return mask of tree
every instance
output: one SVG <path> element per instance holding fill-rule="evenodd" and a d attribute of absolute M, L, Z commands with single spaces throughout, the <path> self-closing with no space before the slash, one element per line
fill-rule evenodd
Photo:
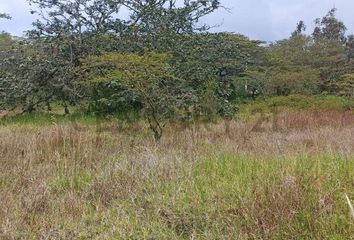
<path fill-rule="evenodd" d="M 333 8 L 328 13 L 328 14 L 321 19 L 315 19 L 316 26 L 312 35 L 314 42 L 311 48 L 312 61 L 312 65 L 320 70 L 321 74 L 321 82 L 320 87 L 322 91 L 334 92 L 335 90 L 333 87 L 340 77 L 342 75 L 346 73 L 347 54 L 346 53 L 346 38 L 345 34 L 346 30 L 344 23 L 336 18 L 336 13 L 337 9 Z"/>
<path fill-rule="evenodd" d="M 292 93 L 307 94 L 313 94 L 317 92 L 317 88 L 320 78 L 319 71 L 310 67 L 302 67 L 286 66 L 274 68 L 267 73 L 265 81 L 265 90 L 268 95 L 288 95 Z"/>
<path fill-rule="evenodd" d="M 191 33 L 198 29 L 199 31 L 201 27 L 195 28 L 200 18 L 213 12 L 220 7 L 220 0 L 187 0 L 182 3 L 179 3 L 175 0 L 127 0 L 122 3 L 131 11 L 130 18 L 130 24 L 134 26 L 139 26 L 144 32 L 158 32 L 159 28 L 166 30 L 171 29 L 177 33 Z M 206 27 L 205 24 L 202 28 Z"/>
<path fill-rule="evenodd" d="M 48 107 L 51 101 L 61 101 L 67 113 L 66 102 L 75 102 L 79 94 L 79 89 L 74 79 L 78 77 L 73 74 L 72 69 L 68 69 L 68 66 L 65 62 L 61 62 L 56 59 L 52 59 L 41 47 L 34 43 L 25 41 L 21 41 L 15 43 L 12 47 L 5 52 L 6 57 L 0 62 L 0 68 L 2 72 L 0 84 L 1 84 L 0 91 L 3 98 L 3 103 L 5 107 L 10 108 L 21 107 L 24 112 L 31 112 L 44 105 Z"/>
<path fill-rule="evenodd" d="M 23 41 L 17 50 L 16 57 L 7 59 L 7 72 L 6 79 L 2 82 L 7 83 L 6 90 L 8 91 L 7 102 L 14 104 L 22 105 L 24 111 L 31 112 L 43 104 L 50 105 L 50 101 L 58 101 L 62 102 L 66 113 L 68 112 L 67 103 L 75 104 L 80 96 L 81 90 L 77 82 L 77 69 L 80 67 L 82 58 L 92 53 L 96 53 L 100 48 L 93 44 L 98 42 L 97 37 L 104 37 L 107 32 L 120 22 L 112 17 L 119 9 L 120 4 L 119 1 L 102 0 L 79 0 L 75 1 L 55 0 L 30 0 L 30 5 L 35 5 L 37 10 L 31 12 L 39 14 L 42 20 L 38 20 L 32 25 L 36 28 L 28 32 L 28 38 Z M 17 70 L 11 68 L 11 65 L 23 66 Z M 106 45 L 101 42 L 101 46 Z"/>
<path fill-rule="evenodd" d="M 244 84 L 240 79 L 245 73 L 249 67 L 253 66 L 257 62 L 256 58 L 260 51 L 259 42 L 250 40 L 244 36 L 227 33 L 204 33 L 184 36 L 176 39 L 177 43 L 172 53 L 171 62 L 175 70 L 175 75 L 182 79 L 186 79 L 188 86 L 194 93 L 197 99 L 194 108 L 196 117 L 200 117 L 209 120 L 218 116 L 229 118 L 233 117 L 236 110 L 235 106 L 239 96 L 237 95 L 236 88 L 239 84 Z"/>
<path fill-rule="evenodd" d="M 306 28 L 305 23 L 301 20 L 289 39 L 281 40 L 273 44 L 268 47 L 270 64 L 267 70 L 265 78 L 265 92 L 269 95 L 287 95 L 291 93 L 313 94 L 318 91 L 318 86 L 320 83 L 320 72 L 314 67 L 312 67 L 313 59 L 311 50 L 312 50 L 313 41 L 311 37 L 304 34 L 303 32 Z"/>
<path fill-rule="evenodd" d="M 92 74 L 90 81 L 91 84 L 107 83 L 113 85 L 120 85 L 122 91 L 115 93 L 119 95 L 122 101 L 130 101 L 133 99 L 141 104 L 144 115 L 148 121 L 150 129 L 153 131 L 155 140 L 159 141 L 162 137 L 164 122 L 175 117 L 185 109 L 189 101 L 192 96 L 187 92 L 184 86 L 184 80 L 178 78 L 173 75 L 172 67 L 168 63 L 168 55 L 150 52 L 143 55 L 129 54 L 111 54 L 103 55 L 99 57 L 93 56 L 87 59 L 87 66 L 90 70 Z"/>
<path fill-rule="evenodd" d="M 121 5 L 121 1 L 103 0 L 78 0 L 74 1 L 58 0 L 29 0 L 31 5 L 35 5 L 37 10 L 31 12 L 39 14 L 42 19 L 33 23 L 35 29 L 29 32 L 30 39 L 39 39 L 48 41 L 49 50 L 64 58 L 72 63 L 78 64 L 80 58 L 96 52 L 99 47 L 98 45 L 94 46 L 94 43 L 100 44 L 100 47 L 106 45 L 98 42 L 97 37 L 103 37 L 110 32 L 119 30 L 122 23 L 120 20 L 114 17 L 119 11 Z"/>
<path fill-rule="evenodd" d="M 291 36 L 294 37 L 301 35 L 303 35 L 303 32 L 307 30 L 305 29 L 307 28 L 304 21 L 303 20 L 299 21 L 299 22 L 296 27 L 296 30 L 293 32 Z"/>
<path fill-rule="evenodd" d="M 127 23 L 127 30 L 125 33 L 135 45 L 130 46 L 135 52 L 150 51 L 157 51 L 168 52 L 176 46 L 176 42 L 174 41 L 179 35 L 190 34 L 208 29 L 208 25 L 198 25 L 200 18 L 209 14 L 217 10 L 220 6 L 219 0 L 188 0 L 184 1 L 168 0 L 127 0 L 122 3 L 130 12 L 129 20 Z"/>
<path fill-rule="evenodd" d="M 2 64 L 6 72 L 3 78 L 4 91 L 8 91 L 6 103 L 23 105 L 24 110 L 30 112 L 43 103 L 50 105 L 50 101 L 62 101 L 65 107 L 68 102 L 75 102 L 78 97 L 77 70 L 82 67 L 82 59 L 89 55 L 98 56 L 106 52 L 119 53 L 143 53 L 152 50 L 167 53 L 174 53 L 175 37 L 179 35 L 192 34 L 197 30 L 197 24 L 200 18 L 210 13 L 218 8 L 220 4 L 218 0 L 189 0 L 180 5 L 177 1 L 157 0 L 142 1 L 130 0 L 77 0 L 73 1 L 61 0 L 29 0 L 30 4 L 37 10 L 31 12 L 37 14 L 42 18 L 33 24 L 35 28 L 28 32 L 28 37 L 19 47 L 8 52 L 12 57 L 7 58 Z M 130 19 L 126 21 L 120 20 L 118 14 L 121 6 L 125 6 L 130 12 Z M 11 65 L 22 65 L 21 69 L 17 72 Z M 118 85 L 118 89 L 124 90 Z"/>
<path fill-rule="evenodd" d="M 290 37 L 290 38 L 278 41 L 274 44 L 271 44 L 267 49 L 279 57 L 283 58 L 283 63 L 287 61 L 287 64 L 292 64 L 298 66 L 306 66 L 310 65 L 312 60 L 311 57 L 311 53 L 310 49 L 313 43 L 313 39 L 305 34 L 304 33 L 306 26 L 304 22 L 300 21 L 297 25 L 295 30 Z"/>
<path fill-rule="evenodd" d="M 315 41 L 324 39 L 343 43 L 347 40 L 346 39 L 345 33 L 347 29 L 343 22 L 337 19 L 336 15 L 337 11 L 337 9 L 336 8 L 332 8 L 322 19 L 316 19 L 315 22 L 316 26 L 312 34 L 315 40 Z"/>
<path fill-rule="evenodd" d="M 0 19 L 11 19 L 11 16 L 5 13 L 0 13 Z"/>
<path fill-rule="evenodd" d="M 303 21 L 300 21 L 289 39 L 282 40 L 270 46 L 269 49 L 274 55 L 283 59 L 271 67 L 267 83 L 273 90 L 269 92 L 274 92 L 274 87 L 277 86 L 277 94 L 289 93 L 293 91 L 297 92 L 301 90 L 300 85 L 304 86 L 303 91 L 309 93 L 313 93 L 326 91 L 331 93 L 335 93 L 337 84 L 342 75 L 353 72 L 353 68 L 350 62 L 352 57 L 352 43 L 351 38 L 345 36 L 346 28 L 343 22 L 337 19 L 336 14 L 337 9 L 333 8 L 323 18 L 315 20 L 316 26 L 311 36 L 308 36 L 303 33 L 306 27 Z M 293 83 L 288 83 L 292 78 Z M 299 85 L 302 80 L 304 84 Z M 311 77 L 313 80 L 309 81 Z"/>

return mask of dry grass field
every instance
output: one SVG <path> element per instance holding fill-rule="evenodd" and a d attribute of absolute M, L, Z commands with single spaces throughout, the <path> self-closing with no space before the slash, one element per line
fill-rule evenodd
<path fill-rule="evenodd" d="M 354 200 L 354 112 L 302 111 L 260 117 L 252 122 L 238 121 L 193 125 L 189 127 L 168 126 L 160 143 L 155 143 L 146 125 L 142 122 L 130 123 L 108 120 L 93 124 L 85 124 L 80 122 L 40 124 L 8 124 L 0 126 L 0 239 L 312 239 L 354 239 L 354 221 L 350 216 L 345 194 Z"/>

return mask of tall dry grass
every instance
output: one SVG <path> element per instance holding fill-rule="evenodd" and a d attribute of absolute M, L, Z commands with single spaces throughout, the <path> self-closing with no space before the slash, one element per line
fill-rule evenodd
<path fill-rule="evenodd" d="M 103 122 L 96 126 L 75 123 L 44 126 L 30 125 L 12 125 L 0 127 L 0 239 L 171 239 L 198 238 L 202 239 L 235 237 L 240 239 L 249 238 L 272 239 L 282 223 L 291 223 L 305 204 L 306 187 L 302 186 L 299 177 L 286 174 L 286 170 L 273 179 L 279 181 L 262 185 L 259 179 L 249 179 L 251 185 L 247 187 L 237 187 L 232 176 L 239 171 L 236 167 L 227 182 L 222 182 L 223 174 L 212 177 L 213 173 L 207 166 L 205 176 L 197 170 L 214 157 L 216 162 L 222 156 L 243 156 L 258 160 L 252 163 L 254 170 L 246 168 L 246 172 L 257 172 L 257 161 L 263 162 L 261 167 L 269 166 L 261 160 L 284 157 L 330 155 L 351 159 L 354 152 L 354 113 L 324 112 L 281 113 L 275 117 L 262 116 L 261 120 L 254 122 L 232 121 L 225 133 L 225 123 L 211 124 L 197 124 L 187 127 L 168 126 L 161 142 L 156 145 L 145 123 Z M 318 190 L 318 207 L 313 214 L 318 214 L 322 211 L 333 212 L 334 194 Z M 236 191 L 243 188 L 238 206 L 230 206 L 239 200 L 229 199 L 228 184 Z M 204 194 L 197 183 L 200 176 L 207 182 L 211 177 L 210 187 Z M 212 211 L 211 216 L 204 211 L 198 212 L 201 203 L 206 204 L 205 211 Z M 322 184 L 320 179 L 307 179 L 309 184 Z M 268 173 L 262 172 L 266 178 L 278 174 L 270 169 Z M 225 192 L 217 193 L 225 183 Z M 242 175 L 242 182 L 249 177 Z M 188 196 L 189 191 L 197 197 Z M 285 234 L 291 230 L 284 229 Z"/>

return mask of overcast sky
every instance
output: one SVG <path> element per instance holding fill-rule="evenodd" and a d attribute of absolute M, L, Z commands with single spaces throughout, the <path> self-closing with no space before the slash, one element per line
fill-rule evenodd
<path fill-rule="evenodd" d="M 272 41 L 282 39 L 288 37 L 295 28 L 296 24 L 300 19 L 305 20 L 308 27 L 309 31 L 313 28 L 313 23 L 314 19 L 325 15 L 330 8 L 334 7 L 338 8 L 338 16 L 346 25 L 349 32 L 354 33 L 354 17 L 353 13 L 354 5 L 354 0 L 221 0 L 224 6 L 229 8 L 230 12 L 223 10 L 219 10 L 211 15 L 204 18 L 203 20 L 210 25 L 221 25 L 212 31 L 226 31 L 244 34 L 253 39 Z M 22 35 L 23 31 L 27 30 L 31 28 L 31 23 L 36 18 L 29 13 L 30 9 L 26 0 L 0 0 L 0 12 L 5 12 L 10 14 L 14 18 L 10 21 L 1 20 L 0 25 L 0 31 L 4 30 L 18 36 Z"/>

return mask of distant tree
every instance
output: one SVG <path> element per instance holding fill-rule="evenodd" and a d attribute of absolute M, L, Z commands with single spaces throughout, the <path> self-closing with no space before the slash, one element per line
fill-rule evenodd
<path fill-rule="evenodd" d="M 303 34 L 304 31 L 306 31 L 306 27 L 307 28 L 304 21 L 302 20 L 300 21 L 299 22 L 296 27 L 296 30 L 292 33 L 292 37 L 295 37 Z"/>
<path fill-rule="evenodd" d="M 315 20 L 316 26 L 312 35 L 314 40 L 311 50 L 311 54 L 313 58 L 313 66 L 320 69 L 322 82 L 321 81 L 320 87 L 322 91 L 332 92 L 336 90 L 333 87 L 340 76 L 346 73 L 346 66 L 347 58 L 345 42 L 346 42 L 346 38 L 345 34 L 346 30 L 344 23 L 336 18 L 336 8 L 329 10 L 328 14 L 321 19 Z"/>
<path fill-rule="evenodd" d="M 0 19 L 11 19 L 11 16 L 5 13 L 0 13 Z"/>
<path fill-rule="evenodd" d="M 265 91 L 267 95 L 288 95 L 292 93 L 307 94 L 313 94 L 317 92 L 317 87 L 320 81 L 320 76 L 319 71 L 310 67 L 295 67 L 290 65 L 286 66 L 274 68 L 267 72 L 264 85 Z"/>
<path fill-rule="evenodd" d="M 266 94 L 288 94 L 292 92 L 303 93 L 309 93 L 328 92 L 332 94 L 337 94 L 343 82 L 348 82 L 348 75 L 354 71 L 354 66 L 353 62 L 354 56 L 354 36 L 346 36 L 346 25 L 336 17 L 337 9 L 333 8 L 322 18 L 314 20 L 316 25 L 313 33 L 309 36 L 304 33 L 306 26 L 304 22 L 300 20 L 290 38 L 279 41 L 267 47 L 269 59 L 269 63 L 265 75 L 260 75 L 265 79 L 264 84 Z"/>
<path fill-rule="evenodd" d="M 311 37 L 304 35 L 301 34 L 297 35 L 293 35 L 288 39 L 281 40 L 269 46 L 268 50 L 279 57 L 283 58 L 283 63 L 286 62 L 291 65 L 302 66 L 307 66 L 311 64 L 312 58 L 310 49 L 312 45 L 312 41 Z"/>
<path fill-rule="evenodd" d="M 345 33 L 347 29 L 343 22 L 339 20 L 336 16 L 337 10 L 336 8 L 332 8 L 322 19 L 316 19 L 315 22 L 316 26 L 312 34 L 316 42 L 317 41 L 328 40 L 338 42 L 342 42 L 343 44 L 346 40 Z"/>
<path fill-rule="evenodd" d="M 285 39 L 277 42 L 268 47 L 270 64 L 267 70 L 265 78 L 265 92 L 269 95 L 287 95 L 291 93 L 296 93 L 309 94 L 318 92 L 318 86 L 320 83 L 320 73 L 316 68 L 312 66 L 313 60 L 311 49 L 313 44 L 313 39 L 303 33 L 306 28 L 304 21 L 300 21 L 289 39 Z"/>

